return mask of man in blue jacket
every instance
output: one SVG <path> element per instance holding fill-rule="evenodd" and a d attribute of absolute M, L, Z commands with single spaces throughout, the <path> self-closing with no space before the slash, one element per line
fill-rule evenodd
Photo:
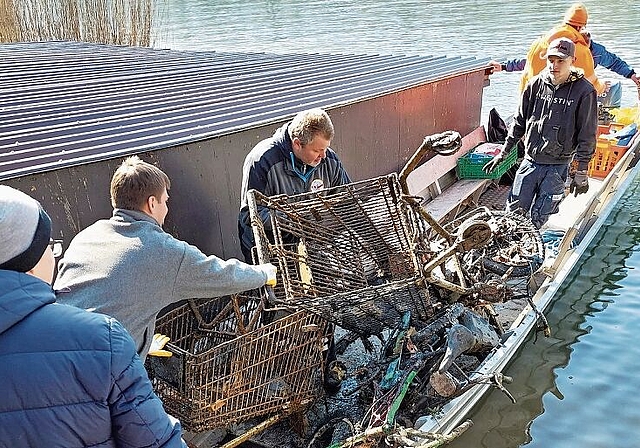
<path fill-rule="evenodd" d="M 581 33 L 589 46 L 594 62 L 594 68 L 599 65 L 633 81 L 637 85 L 639 98 L 640 98 L 640 79 L 633 68 L 625 61 L 613 53 L 607 50 L 605 46 L 592 40 L 590 32 L 582 29 Z M 620 107 L 622 94 L 620 81 L 607 81 L 608 85 L 608 90 L 599 97 L 598 101 L 602 106 L 611 108 Z M 524 59 L 514 59 L 502 62 L 494 61 L 489 62 L 495 72 L 505 71 L 508 72 L 523 71 L 526 63 L 526 58 Z"/>
<path fill-rule="evenodd" d="M 485 165 L 484 171 L 492 172 L 513 148 L 520 139 L 524 137 L 525 156 L 517 171 L 507 203 L 507 210 L 521 212 L 529 217 L 537 229 L 543 226 L 552 214 L 556 213 L 565 193 L 565 183 L 568 177 L 569 165 L 574 158 L 577 162 L 577 171 L 570 185 L 570 191 L 576 195 L 588 192 L 588 164 L 595 150 L 597 123 L 597 110 L 596 91 L 590 82 L 585 79 L 583 73 L 572 66 L 575 56 L 575 44 L 567 38 L 559 38 L 550 43 L 546 54 L 547 62 L 546 69 L 530 80 L 522 94 L 518 111 L 512 123 L 501 152 Z"/>
<path fill-rule="evenodd" d="M 2 382 L 2 397 L 0 401 L 0 446 L 13 448 L 124 447 L 185 447 L 179 422 L 165 413 L 161 402 L 155 394 L 130 336 L 116 320 L 108 316 L 56 303 L 51 285 L 55 263 L 51 245 L 51 220 L 38 202 L 27 195 L 8 186 L 0 186 L 0 326 L 0 378 Z"/>
<path fill-rule="evenodd" d="M 338 156 L 329 146 L 334 134 L 334 128 L 329 116 L 324 110 L 316 108 L 300 112 L 288 123 L 277 129 L 273 136 L 258 143 L 246 157 L 244 162 L 241 195 L 241 207 L 238 219 L 239 237 L 243 254 L 248 263 L 252 262 L 251 250 L 255 243 L 250 221 L 247 199 L 247 193 L 251 188 L 267 196 L 280 195 L 294 195 L 347 184 L 351 181 Z M 266 229 L 271 230 L 267 214 L 262 217 Z"/>

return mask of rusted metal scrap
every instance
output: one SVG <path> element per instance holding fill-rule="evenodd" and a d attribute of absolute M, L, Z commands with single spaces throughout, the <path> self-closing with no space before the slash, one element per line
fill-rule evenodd
<path fill-rule="evenodd" d="M 248 200 L 258 259 L 278 266 L 278 286 L 243 297 L 179 308 L 160 321 L 157 329 L 171 337 L 174 356 L 168 360 L 156 360 L 150 370 L 156 389 L 170 411 L 180 418 L 188 429 L 203 430 L 255 417 L 271 418 L 305 412 L 313 404 L 330 438 L 311 433 L 309 447 L 372 446 L 438 446 L 451 440 L 411 429 L 416 419 L 482 381 L 505 391 L 500 374 L 477 377 L 472 373 L 486 355 L 498 345 L 504 332 L 493 307 L 510 299 L 527 296 L 527 278 L 537 269 L 545 251 L 536 228 L 522 216 L 480 208 L 444 226 L 437 222 L 409 194 L 405 177 L 430 150 L 449 155 L 460 147 L 459 133 L 449 132 L 428 137 L 401 172 L 317 192 L 291 196 L 268 197 L 250 190 Z M 348 333 L 335 343 L 340 360 L 326 356 L 333 337 L 331 323 Z M 342 408 L 347 401 L 353 404 L 351 415 Z M 325 396 L 325 410 L 317 404 L 320 396 Z M 344 411 L 337 419 L 330 409 Z M 267 226 L 260 218 L 270 216 Z"/>

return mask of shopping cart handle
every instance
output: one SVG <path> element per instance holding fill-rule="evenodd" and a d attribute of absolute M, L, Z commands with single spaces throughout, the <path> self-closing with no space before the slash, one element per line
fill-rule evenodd
<path fill-rule="evenodd" d="M 462 139 L 459 133 L 455 131 L 446 131 L 442 133 L 426 137 L 423 144 L 430 144 L 433 151 L 442 156 L 448 156 L 457 152 L 462 146 Z"/>
<path fill-rule="evenodd" d="M 460 135 L 457 131 L 446 131 L 442 133 L 426 136 L 421 144 L 400 172 L 399 179 L 405 194 L 409 194 L 406 188 L 406 179 L 428 152 L 433 151 L 440 155 L 445 156 L 451 155 L 458 151 L 462 145 L 462 139 Z"/>

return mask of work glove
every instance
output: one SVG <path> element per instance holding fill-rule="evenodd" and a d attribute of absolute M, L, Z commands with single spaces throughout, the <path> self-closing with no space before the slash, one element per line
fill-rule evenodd
<path fill-rule="evenodd" d="M 490 161 L 485 164 L 484 165 L 482 169 L 487 174 L 489 174 L 496 169 L 497 166 L 504 160 L 505 156 L 504 157 L 504 153 L 501 149 L 501 151 L 493 157 Z"/>
<path fill-rule="evenodd" d="M 276 277 L 277 271 L 277 267 L 270 263 L 259 265 L 259 266 L 263 272 L 267 275 L 267 280 L 265 284 L 266 286 L 275 287 L 277 283 L 277 279 Z"/>
<path fill-rule="evenodd" d="M 161 334 L 156 333 L 153 337 L 152 342 L 148 354 L 149 356 L 166 357 L 172 357 L 172 352 L 163 349 L 170 339 L 168 336 Z"/>
<path fill-rule="evenodd" d="M 574 193 L 574 197 L 587 192 L 589 188 L 588 181 L 587 170 L 581 170 L 576 172 L 574 177 L 571 182 L 569 192 Z"/>

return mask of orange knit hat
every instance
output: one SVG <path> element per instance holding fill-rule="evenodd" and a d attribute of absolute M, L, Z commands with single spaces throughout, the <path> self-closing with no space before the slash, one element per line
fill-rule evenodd
<path fill-rule="evenodd" d="M 577 27 L 582 27 L 586 26 L 588 19 L 588 13 L 586 7 L 582 4 L 576 3 L 571 6 L 566 12 L 564 18 L 564 23 Z"/>

